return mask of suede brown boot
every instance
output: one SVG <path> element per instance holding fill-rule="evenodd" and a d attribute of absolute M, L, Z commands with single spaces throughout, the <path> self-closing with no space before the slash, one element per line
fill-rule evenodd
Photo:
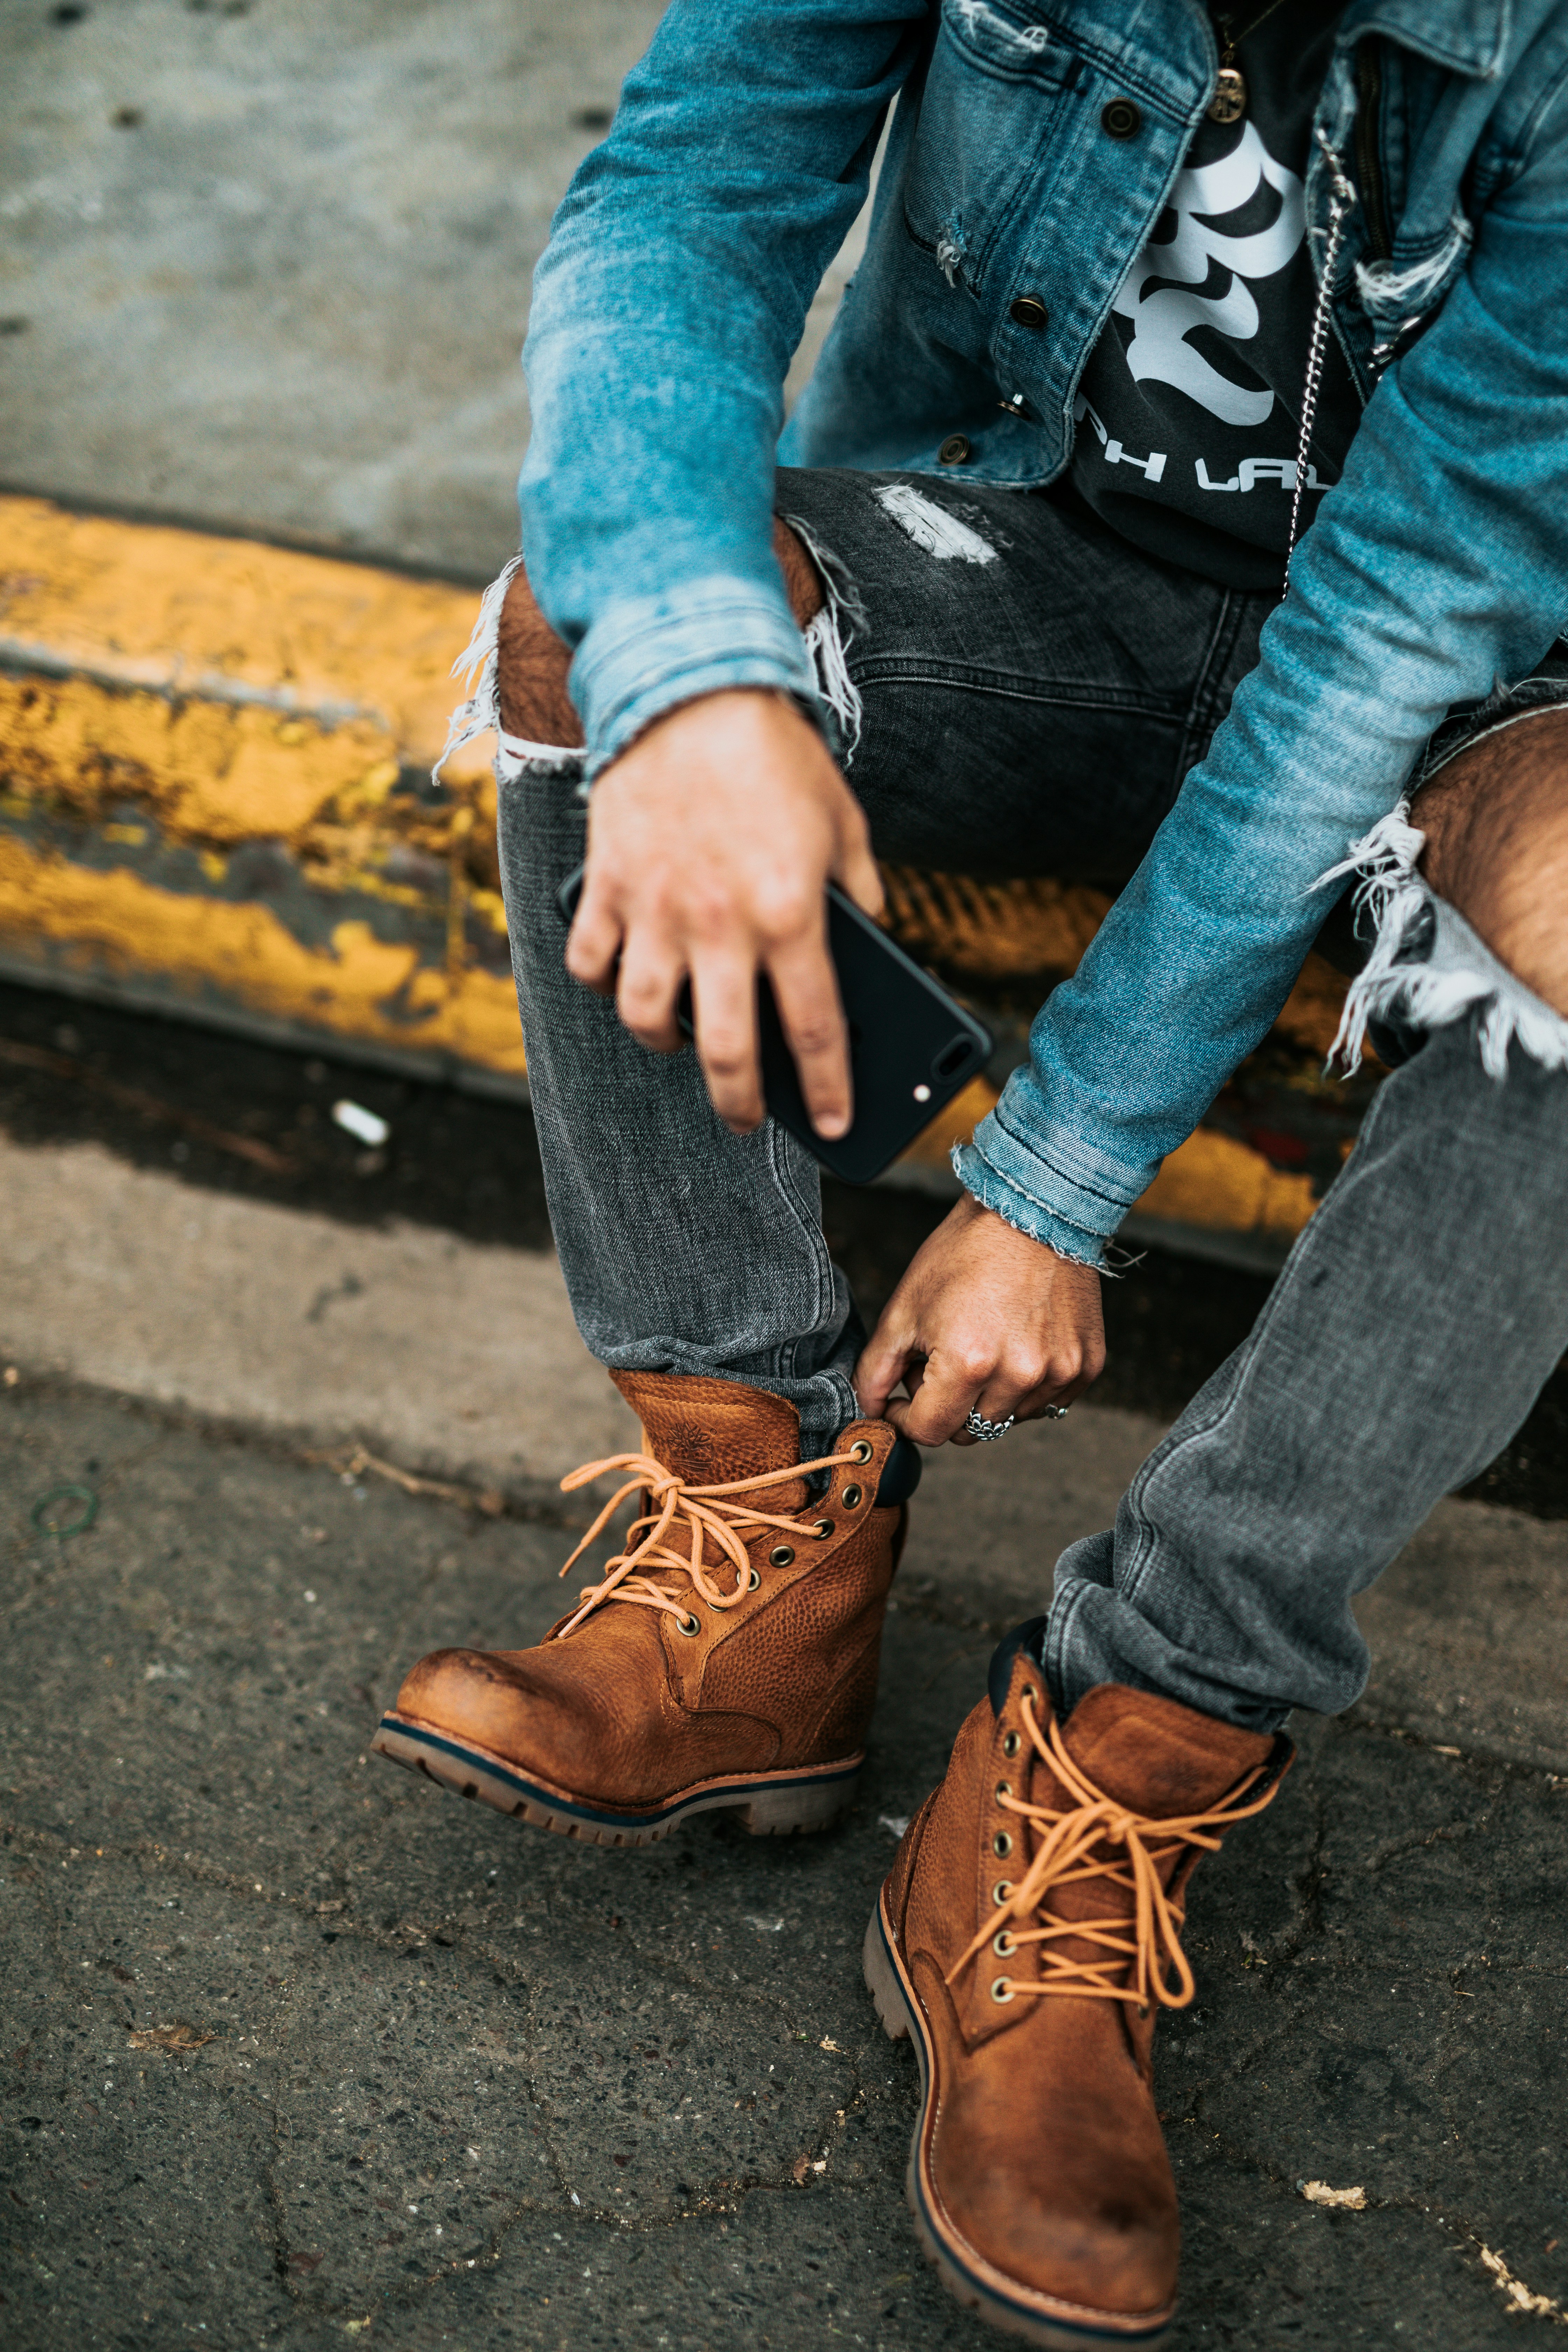
<path fill-rule="evenodd" d="M 851 1423 L 828 1458 L 800 1465 L 798 1413 L 784 1399 L 735 1383 L 703 1378 L 616 1373 L 613 1378 L 643 1423 L 644 1451 L 586 1465 L 562 1482 L 567 1491 L 615 1472 L 622 1483 L 567 1568 L 624 1501 L 641 1490 L 643 1512 L 603 1578 L 534 1649 L 514 1652 L 437 1651 L 414 1667 L 372 1743 L 377 1752 L 530 1822 L 598 1843 L 641 1844 L 660 1839 L 690 1813 L 733 1809 L 753 1833 L 824 1827 L 853 1796 L 876 1692 L 885 1602 L 903 1537 L 903 1510 L 878 1506 L 878 1487 L 897 1435 L 886 1422 Z M 829 1471 L 826 1490 L 808 1503 L 807 1472 Z"/>
<path fill-rule="evenodd" d="M 1179 2244 L 1176 2193 L 1152 2095 L 1152 2041 L 1157 2010 L 1185 2005 L 1194 1988 L 1179 1939 L 1185 1887 L 1201 1850 L 1216 1851 L 1228 1826 L 1268 1805 L 1294 1752 L 1289 1741 L 1247 1734 L 1168 1700 L 1113 1685 L 1089 1692 L 1064 1725 L 1055 1720 L 1039 1667 L 1022 1650 L 1013 1657 L 1002 1705 L 984 1700 L 962 1727 L 945 1780 L 909 1827 L 867 1933 L 865 1975 L 888 2033 L 913 2036 L 921 2093 L 906 2185 L 921 2242 L 949 2290 L 998 2327 L 1049 2347 L 1162 2344 L 1173 2316 Z"/>

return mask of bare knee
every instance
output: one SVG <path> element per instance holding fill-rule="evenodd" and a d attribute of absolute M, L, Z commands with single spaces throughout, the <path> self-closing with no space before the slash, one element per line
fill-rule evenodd
<path fill-rule="evenodd" d="M 508 733 L 535 743 L 579 747 L 584 740 L 581 723 L 566 688 L 572 653 L 538 608 L 525 570 L 520 567 L 510 583 L 502 606 L 498 642 L 498 686 L 502 726 Z"/>
<path fill-rule="evenodd" d="M 804 630 L 826 602 L 826 593 L 813 556 L 795 530 L 780 518 L 774 517 L 773 542 L 795 621 Z"/>
<path fill-rule="evenodd" d="M 1426 835 L 1422 867 L 1431 887 L 1462 914 L 1497 956 L 1536 994 L 1568 1016 L 1568 930 L 1559 913 L 1568 891 L 1568 710 L 1551 709 L 1502 729 L 1452 761 L 1417 798 L 1411 815 Z"/>

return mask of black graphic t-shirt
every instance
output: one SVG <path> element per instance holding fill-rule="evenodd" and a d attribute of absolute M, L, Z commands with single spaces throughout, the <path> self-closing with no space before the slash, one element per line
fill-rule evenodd
<path fill-rule="evenodd" d="M 1305 238 L 1303 192 L 1314 110 L 1343 6 L 1319 0 L 1283 0 L 1260 27 L 1238 42 L 1236 59 L 1248 89 L 1245 115 L 1228 125 L 1201 121 L 1167 206 L 1123 283 L 1079 385 L 1071 485 L 1105 520 L 1133 544 L 1226 586 L 1263 593 L 1280 589 L 1294 488 L 1302 391 L 1318 286 Z M 1324 490 L 1337 481 L 1361 404 L 1331 327 L 1300 523 L 1306 529 Z M 1238 31 L 1258 9 L 1237 8 Z"/>

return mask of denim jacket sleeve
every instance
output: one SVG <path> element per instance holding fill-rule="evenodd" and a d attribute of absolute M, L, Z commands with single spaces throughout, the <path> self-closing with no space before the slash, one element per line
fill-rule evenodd
<path fill-rule="evenodd" d="M 1289 595 L 1264 628 L 1258 663 L 1073 979 L 1052 994 L 1031 1030 L 1031 1055 L 959 1157 L 960 1174 L 976 1198 L 1066 1255 L 1098 1263 L 1107 1238 L 1276 1015 L 1328 907 L 1312 884 L 1397 803 L 1425 741 L 1448 709 L 1527 674 L 1568 622 L 1568 105 L 1560 87 L 1535 123 L 1532 153 L 1478 223 L 1470 261 L 1426 334 L 1381 381 L 1365 411 L 1342 475 L 1294 556 Z"/>
<path fill-rule="evenodd" d="M 771 549 L 772 498 L 784 380 L 818 283 L 863 203 L 880 121 L 913 57 L 926 0 L 673 0 L 646 56 L 628 79 L 610 136 L 580 167 L 562 205 L 536 277 L 525 357 L 534 427 L 520 488 L 531 583 L 549 621 L 574 650 L 570 689 L 584 719 L 592 774 L 662 710 L 701 692 L 744 685 L 776 686 L 816 709 L 816 687 Z"/>

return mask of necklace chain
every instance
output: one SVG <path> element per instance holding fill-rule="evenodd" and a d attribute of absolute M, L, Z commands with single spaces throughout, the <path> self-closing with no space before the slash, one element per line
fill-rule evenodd
<path fill-rule="evenodd" d="M 1283 5 L 1283 0 L 1268 0 L 1268 5 L 1237 34 L 1230 29 L 1233 20 L 1227 16 L 1218 16 L 1215 20 L 1223 34 L 1222 65 L 1230 65 L 1240 43 L 1248 38 Z"/>

